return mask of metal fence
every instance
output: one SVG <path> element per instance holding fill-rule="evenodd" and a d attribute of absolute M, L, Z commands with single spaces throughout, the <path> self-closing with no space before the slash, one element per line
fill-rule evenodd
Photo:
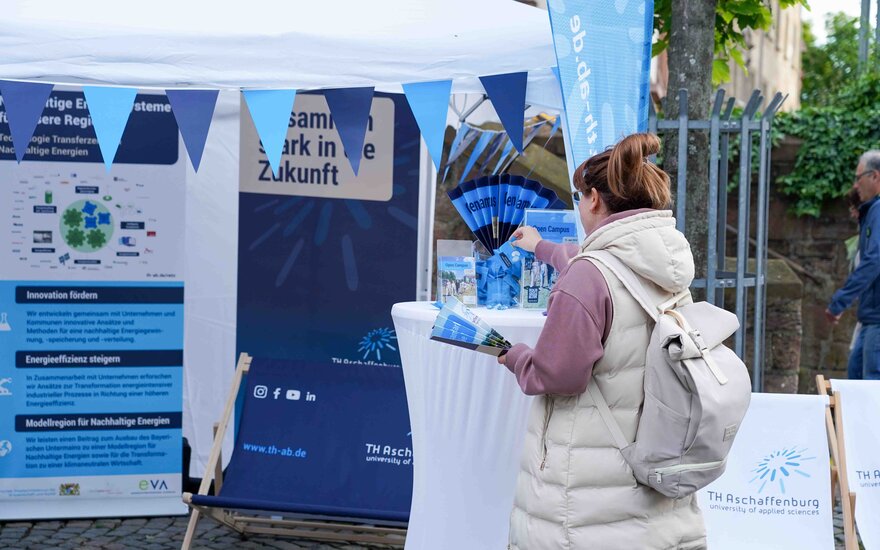
<path fill-rule="evenodd" d="M 688 134 L 692 132 L 709 132 L 709 154 L 707 263 L 701 271 L 706 275 L 694 281 L 692 287 L 706 289 L 706 301 L 724 307 L 726 289 L 735 292 L 734 311 L 741 324 L 734 338 L 734 352 L 747 363 L 747 337 L 753 338 L 751 353 L 753 391 L 762 390 L 765 350 L 766 287 L 770 157 L 770 131 L 774 116 L 785 98 L 778 92 L 763 111 L 764 98 L 758 90 L 754 91 L 742 112 L 734 116 L 734 98 L 725 99 L 724 90 L 717 91 L 709 120 L 688 119 L 688 94 L 683 88 L 678 95 L 680 117 L 673 119 L 659 118 L 651 105 L 648 130 L 678 141 L 678 169 L 676 186 L 676 217 L 678 230 L 684 231 L 686 226 L 687 166 Z M 735 271 L 725 269 L 728 232 L 735 236 Z M 736 204 L 728 204 L 728 187 L 736 174 Z M 728 216 L 736 214 L 736 226 L 728 226 Z M 749 300 L 753 300 L 751 320 L 749 318 Z M 756 200 L 755 206 L 751 204 L 753 194 Z"/>

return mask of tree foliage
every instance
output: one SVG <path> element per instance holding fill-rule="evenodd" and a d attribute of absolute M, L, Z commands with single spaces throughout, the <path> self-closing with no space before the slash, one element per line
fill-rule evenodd
<path fill-rule="evenodd" d="M 793 136 L 803 141 L 796 158 L 794 170 L 789 174 L 776 179 L 780 192 L 795 199 L 794 214 L 818 216 L 825 201 L 842 197 L 851 189 L 854 172 L 860 154 L 871 149 L 880 149 L 880 73 L 869 72 L 856 79 L 851 79 L 829 97 L 827 105 L 810 106 L 793 113 L 781 113 L 774 123 L 774 133 L 777 139 L 783 135 Z"/>
<path fill-rule="evenodd" d="M 773 127 L 774 143 L 786 135 L 802 140 L 792 172 L 776 179 L 777 190 L 795 200 L 793 210 L 796 215 L 819 216 L 825 201 L 842 198 L 851 188 L 854 171 L 860 155 L 869 149 L 880 149 L 880 74 L 869 65 L 867 73 L 858 77 L 858 19 L 838 12 L 828 17 L 825 23 L 828 39 L 825 44 L 817 44 L 811 32 L 805 33 L 807 48 L 803 56 L 802 110 L 792 113 L 779 113 Z"/>
<path fill-rule="evenodd" d="M 826 17 L 825 27 L 828 38 L 826 44 L 817 44 L 812 32 L 804 32 L 806 48 L 802 56 L 802 84 L 801 101 L 803 105 L 814 107 L 829 105 L 832 99 L 849 83 L 856 77 L 858 70 L 858 42 L 859 22 L 858 18 L 849 16 L 844 13 L 837 13 Z M 810 29 L 806 26 L 805 31 Z"/>
<path fill-rule="evenodd" d="M 717 0 L 715 27 L 714 61 L 712 67 L 713 82 L 717 84 L 730 80 L 729 60 L 733 59 L 741 68 L 746 69 L 742 52 L 748 48 L 743 31 L 747 29 L 768 30 L 772 24 L 772 12 L 764 0 Z M 654 28 L 660 38 L 654 43 L 652 54 L 656 56 L 667 48 L 672 23 L 671 19 L 672 3 L 678 0 L 655 0 Z M 779 0 L 780 9 L 801 5 L 808 6 L 808 0 Z"/>

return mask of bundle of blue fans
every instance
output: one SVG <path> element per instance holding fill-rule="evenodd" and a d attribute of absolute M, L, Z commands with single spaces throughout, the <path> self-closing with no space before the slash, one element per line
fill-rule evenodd
<path fill-rule="evenodd" d="M 454 206 L 478 240 L 492 255 L 487 259 L 477 259 L 476 266 L 478 304 L 491 308 L 504 309 L 516 305 L 520 292 L 520 280 L 521 273 L 520 252 L 507 241 L 523 221 L 526 209 L 563 209 L 567 208 L 553 190 L 544 187 L 538 182 L 521 176 L 505 175 L 483 177 L 462 183 L 447 193 Z"/>
<path fill-rule="evenodd" d="M 512 344 L 493 328 L 475 314 L 455 297 L 452 297 L 443 304 L 432 328 L 431 339 L 464 348 L 492 355 L 496 357 L 510 349 Z"/>

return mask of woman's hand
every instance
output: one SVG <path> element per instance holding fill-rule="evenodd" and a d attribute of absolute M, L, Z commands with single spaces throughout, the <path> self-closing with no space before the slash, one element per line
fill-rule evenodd
<path fill-rule="evenodd" d="M 499 364 L 507 366 L 506 365 L 506 356 L 507 358 L 506 352 L 497 356 L 497 360 Z"/>
<path fill-rule="evenodd" d="M 517 240 L 511 242 L 512 245 L 529 252 L 534 252 L 538 243 L 543 239 L 535 228 L 530 226 L 522 226 L 515 231 L 512 236 Z"/>

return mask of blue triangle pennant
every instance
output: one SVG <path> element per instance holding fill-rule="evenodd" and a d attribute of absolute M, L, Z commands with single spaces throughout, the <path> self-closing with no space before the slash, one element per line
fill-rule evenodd
<path fill-rule="evenodd" d="M 288 132 L 290 117 L 297 90 L 285 89 L 283 90 L 243 90 L 243 94 L 262 145 L 274 174 L 278 175 L 285 140 Z"/>
<path fill-rule="evenodd" d="M 548 122 L 544 121 L 531 126 L 530 127 L 529 131 L 526 135 L 523 144 L 524 150 L 531 143 L 536 136 L 539 129 Z M 505 171 L 510 168 L 514 161 L 520 156 L 519 151 L 509 159 L 508 163 L 505 167 Z M 506 151 L 509 152 L 511 148 L 507 147 Z M 525 156 L 523 152 L 523 156 Z"/>
<path fill-rule="evenodd" d="M 512 141 L 508 140 L 505 145 L 503 149 L 496 165 L 492 173 L 493 175 L 497 175 L 508 156 L 513 148 Z"/>
<path fill-rule="evenodd" d="M 465 133 L 469 132 L 469 125 L 461 124 L 458 129 L 451 145 L 444 170 L 444 172 L 440 182 L 445 182 L 452 160 L 449 159 L 458 146 L 462 139 Z"/>
<path fill-rule="evenodd" d="M 166 94 L 170 103 L 186 148 L 195 171 L 198 172 L 207 137 L 217 100 L 219 90 L 166 90 Z"/>
<path fill-rule="evenodd" d="M 447 165 L 448 165 L 454 162 L 464 153 L 468 146 L 476 140 L 483 132 L 468 125 L 464 124 L 461 126 L 466 129 L 461 138 L 457 143 L 453 141 L 447 160 Z"/>
<path fill-rule="evenodd" d="M 342 142 L 344 150 L 349 159 L 354 174 L 358 175 L 359 165 L 361 160 L 374 89 L 372 86 L 362 88 L 336 89 L 325 90 L 324 95 L 334 122 Z"/>
<path fill-rule="evenodd" d="M 107 171 L 109 172 L 128 120 L 137 94 L 137 88 L 99 87 L 84 86 L 83 90 L 98 142 Z"/>
<path fill-rule="evenodd" d="M 492 137 L 486 149 L 487 152 L 485 157 L 479 168 L 480 172 L 482 173 L 488 165 L 491 159 L 501 148 L 504 142 L 509 140 L 504 132 L 500 132 Z"/>
<path fill-rule="evenodd" d="M 517 151 L 523 153 L 523 133 L 525 102 L 528 72 L 519 72 L 479 77 L 484 89 L 485 89 L 500 120 Z"/>
<path fill-rule="evenodd" d="M 462 173 L 458 184 L 460 184 L 464 181 L 479 157 L 487 147 L 491 139 L 495 134 L 492 132 L 484 132 L 477 141 L 471 153 L 465 168 Z"/>
<path fill-rule="evenodd" d="M 20 163 L 25 155 L 29 143 L 33 135 L 47 101 L 53 88 L 53 84 L 6 81 L 0 81 L 0 94 L 3 100 L 14 148 L 16 159 Z"/>
<path fill-rule="evenodd" d="M 436 169 L 440 170 L 449 100 L 452 84 L 451 80 L 441 81 L 423 82 L 403 85 L 403 90 L 433 160 Z"/>

